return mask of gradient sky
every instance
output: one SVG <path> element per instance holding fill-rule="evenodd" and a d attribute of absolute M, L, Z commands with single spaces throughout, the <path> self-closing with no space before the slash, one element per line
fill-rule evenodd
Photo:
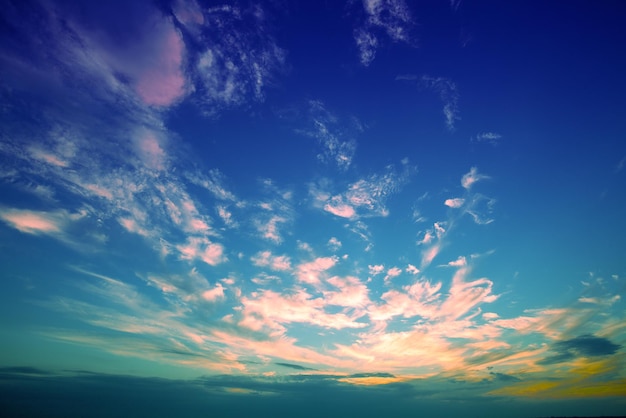
<path fill-rule="evenodd" d="M 117 1 L 3 0 L 0 9 L 0 366 L 1 406 L 15 413 L 75 416 L 227 416 L 491 416 L 626 415 L 626 217 L 626 3 L 619 1 L 415 1 L 391 0 L 218 2 L 194 0 Z"/>

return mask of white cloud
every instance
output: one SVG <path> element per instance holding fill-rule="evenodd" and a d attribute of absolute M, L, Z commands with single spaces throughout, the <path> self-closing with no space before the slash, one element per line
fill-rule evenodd
<path fill-rule="evenodd" d="M 308 102 L 309 107 L 308 112 L 312 127 L 305 130 L 299 130 L 298 132 L 318 140 L 322 148 L 322 152 L 317 156 L 321 161 L 334 163 L 340 170 L 346 170 L 351 166 L 356 150 L 356 141 L 354 137 L 363 129 L 361 124 L 358 120 L 353 119 L 348 123 L 341 123 L 335 115 L 328 111 L 323 103 L 318 100 L 312 100 Z"/>
<path fill-rule="evenodd" d="M 362 3 L 366 16 L 365 22 L 354 31 L 354 38 L 359 50 L 361 64 L 367 66 L 374 60 L 376 51 L 381 44 L 376 32 L 382 32 L 394 42 L 402 42 L 410 44 L 412 42 L 410 32 L 413 26 L 413 19 L 409 10 L 406 4 L 403 0 L 363 0 Z"/>
<path fill-rule="evenodd" d="M 327 244 L 329 248 L 333 251 L 337 251 L 338 250 L 342 247 L 342 242 L 335 237 L 331 237 L 328 242 Z"/>
<path fill-rule="evenodd" d="M 238 106 L 252 100 L 260 101 L 264 99 L 264 91 L 276 73 L 282 71 L 285 64 L 285 53 L 276 43 L 266 23 L 263 10 L 259 6 L 251 8 L 241 9 L 237 7 L 218 7 L 204 10 L 201 34 L 196 38 L 205 49 L 196 57 L 195 72 L 199 81 L 196 87 L 197 94 L 201 97 L 205 111 L 211 115 L 217 114 L 222 108 Z"/>
<path fill-rule="evenodd" d="M 502 137 L 503 136 L 499 134 L 494 132 L 482 132 L 478 134 L 471 138 L 472 142 L 477 142 L 488 143 L 492 145 L 497 145 Z"/>
<path fill-rule="evenodd" d="M 421 85 L 434 91 L 438 94 L 444 106 L 443 110 L 446 126 L 449 131 L 454 131 L 456 122 L 460 119 L 458 106 L 459 96 L 458 90 L 456 84 L 450 79 L 442 77 L 433 77 L 426 75 L 421 77 L 420 83 Z"/>
<path fill-rule="evenodd" d="M 337 216 L 353 219 L 360 217 L 388 216 L 389 212 L 386 206 L 386 201 L 388 197 L 399 190 L 404 184 L 408 182 L 413 169 L 406 161 L 403 161 L 403 171 L 397 173 L 392 165 L 388 166 L 383 174 L 374 174 L 365 179 L 361 179 L 349 185 L 347 189 L 344 193 L 332 196 L 323 207 L 327 211 Z M 314 195 L 319 201 L 329 195 L 316 190 Z"/>

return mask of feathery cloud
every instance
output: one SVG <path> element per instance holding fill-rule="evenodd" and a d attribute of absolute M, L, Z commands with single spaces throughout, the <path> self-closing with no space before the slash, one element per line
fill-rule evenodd
<path fill-rule="evenodd" d="M 363 0 L 362 3 L 365 14 L 365 20 L 361 26 L 357 27 L 354 31 L 354 39 L 359 50 L 360 57 L 360 61 L 363 66 L 369 66 L 374 59 L 381 42 L 379 36 L 379 32 L 383 33 L 394 42 L 403 42 L 408 44 L 412 44 L 411 30 L 413 26 L 413 19 L 409 10 L 404 0 Z"/>

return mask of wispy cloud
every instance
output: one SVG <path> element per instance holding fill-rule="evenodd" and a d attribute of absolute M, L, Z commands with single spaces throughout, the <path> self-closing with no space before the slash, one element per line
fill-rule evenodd
<path fill-rule="evenodd" d="M 484 143 L 488 143 L 495 146 L 499 143 L 502 138 L 502 135 L 498 133 L 494 132 L 482 132 L 470 138 L 472 142 L 475 142 Z"/>
<path fill-rule="evenodd" d="M 481 180 L 488 179 L 490 177 L 479 173 L 476 167 L 472 167 L 469 172 L 462 176 L 461 183 L 464 189 L 471 189 L 472 185 Z"/>
<path fill-rule="evenodd" d="M 250 101 L 259 101 L 264 99 L 265 89 L 272 81 L 275 74 L 282 71 L 285 65 L 285 51 L 277 45 L 269 29 L 263 9 L 259 6 L 248 8 L 240 8 L 236 6 L 212 7 L 203 11 L 202 27 L 197 38 L 205 46 L 194 59 L 194 73 L 197 80 L 196 93 L 203 108 L 210 115 L 216 115 L 222 108 L 242 105 Z M 199 15 L 195 14 L 195 20 L 199 21 Z"/>
<path fill-rule="evenodd" d="M 317 139 L 322 147 L 322 152 L 317 155 L 321 161 L 334 163 L 340 170 L 347 170 L 351 165 L 356 149 L 356 135 L 363 129 L 361 124 L 354 119 L 348 123 L 341 124 L 339 118 L 327 110 L 325 104 L 318 100 L 311 100 L 308 104 L 309 107 L 308 111 L 311 127 L 308 129 L 297 131 L 306 135 Z"/>
<path fill-rule="evenodd" d="M 381 46 L 380 33 L 383 33 L 394 42 L 403 42 L 409 44 L 413 43 L 411 32 L 414 22 L 410 11 L 404 0 L 363 0 L 362 4 L 365 15 L 365 19 L 363 23 L 354 30 L 354 37 L 360 56 L 360 61 L 363 66 L 369 66 L 376 56 L 376 50 Z"/>
<path fill-rule="evenodd" d="M 409 164 L 407 160 L 403 160 L 401 172 L 396 171 L 394 165 L 387 166 L 384 174 L 372 174 L 367 178 L 361 179 L 349 185 L 346 191 L 340 194 L 331 195 L 327 192 L 314 188 L 310 190 L 318 205 L 326 211 L 340 217 L 351 219 L 362 217 L 388 216 L 389 212 L 386 206 L 386 201 L 389 196 L 398 191 L 408 182 L 414 170 Z"/>
<path fill-rule="evenodd" d="M 287 271 L 291 270 L 291 261 L 289 257 L 285 255 L 277 256 L 273 255 L 271 252 L 266 250 L 259 253 L 252 257 L 252 261 L 255 265 L 263 267 L 269 267 L 273 270 L 282 271 Z"/>
<path fill-rule="evenodd" d="M 417 75 L 398 75 L 395 80 L 413 82 L 417 83 L 418 88 L 431 90 L 438 95 L 443 105 L 443 112 L 447 129 L 452 133 L 455 129 L 456 122 L 460 120 L 459 102 L 460 97 L 456 83 L 449 78 L 441 77 L 435 77 L 427 75 L 418 76 Z"/>

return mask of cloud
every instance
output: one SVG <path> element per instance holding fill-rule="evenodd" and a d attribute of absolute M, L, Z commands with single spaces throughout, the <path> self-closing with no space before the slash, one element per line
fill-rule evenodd
<path fill-rule="evenodd" d="M 198 3 L 194 0 L 175 0 L 172 6 L 173 12 L 177 20 L 187 27 L 192 27 L 195 25 L 203 25 L 204 21 L 204 17 L 201 9 Z"/>
<path fill-rule="evenodd" d="M 549 356 L 538 362 L 538 364 L 545 365 L 556 364 L 574 360 L 580 357 L 596 357 L 614 355 L 622 347 L 605 338 L 599 337 L 592 335 L 583 335 L 572 339 L 554 342 L 552 349 L 556 354 Z"/>
<path fill-rule="evenodd" d="M 283 241 L 284 228 L 291 225 L 294 216 L 293 201 L 293 193 L 289 190 L 282 190 L 274 184 L 273 180 L 265 179 L 260 181 L 264 198 L 256 203 L 254 209 L 258 209 L 252 215 L 248 215 L 252 218 L 252 223 L 254 227 L 263 239 L 279 244 Z"/>
<path fill-rule="evenodd" d="M 375 276 L 382 273 L 384 270 L 384 265 L 368 265 L 369 274 L 372 276 Z"/>
<path fill-rule="evenodd" d="M 340 249 L 342 246 L 342 242 L 335 237 L 331 237 L 328 242 L 327 245 L 332 251 L 336 251 Z"/>
<path fill-rule="evenodd" d="M 363 129 L 361 123 L 357 120 L 353 118 L 350 124 L 341 123 L 337 117 L 326 109 L 324 103 L 318 100 L 312 100 L 308 102 L 309 107 L 308 110 L 311 128 L 297 131 L 313 138 L 317 139 L 322 148 L 322 152 L 317 155 L 321 161 L 333 163 L 340 169 L 345 171 L 351 166 L 356 150 L 356 135 Z"/>
<path fill-rule="evenodd" d="M 272 83 L 275 74 L 282 71 L 285 65 L 285 52 L 276 43 L 267 24 L 264 11 L 260 6 L 241 9 L 235 6 L 225 6 L 205 9 L 203 15 L 204 22 L 197 39 L 202 48 L 194 59 L 194 73 L 196 81 L 196 93 L 201 105 L 207 114 L 216 115 L 224 108 L 243 105 L 250 101 L 263 101 L 266 86 Z"/>
<path fill-rule="evenodd" d="M 457 87 L 455 83 L 449 79 L 441 77 L 433 77 L 425 75 L 421 79 L 421 84 L 430 89 L 434 90 L 439 96 L 444 105 L 443 112 L 444 113 L 446 126 L 449 131 L 454 131 L 455 127 L 456 121 L 460 120 L 458 107 L 459 95 Z"/>
<path fill-rule="evenodd" d="M 384 281 L 386 282 L 389 280 L 398 276 L 402 273 L 402 269 L 401 269 L 397 267 L 393 267 L 388 270 L 386 276 L 384 277 Z"/>
<path fill-rule="evenodd" d="M 431 264 L 434 259 L 440 252 L 444 244 L 443 239 L 447 231 L 448 225 L 444 222 L 435 222 L 432 228 L 425 231 L 421 240 L 416 243 L 427 247 L 422 250 L 422 255 L 420 267 L 421 270 Z"/>
<path fill-rule="evenodd" d="M 273 270 L 280 271 L 287 271 L 291 270 L 291 261 L 289 257 L 284 255 L 278 256 L 274 256 L 271 252 L 266 250 L 258 253 L 251 259 L 253 263 L 258 266 L 265 267 L 269 267 Z"/>
<path fill-rule="evenodd" d="M 408 264 L 405 271 L 413 275 L 416 275 L 420 273 L 420 271 L 418 268 L 411 264 Z"/>
<path fill-rule="evenodd" d="M 464 188 L 469 190 L 473 184 L 484 179 L 489 179 L 489 176 L 483 175 L 478 173 L 477 167 L 472 167 L 469 172 L 464 175 L 461 180 L 461 183 Z"/>
<path fill-rule="evenodd" d="M 237 197 L 229 190 L 228 190 L 224 184 L 226 180 L 225 175 L 218 169 L 214 168 L 209 170 L 207 174 L 196 171 L 190 172 L 189 171 L 185 173 L 185 178 L 192 183 L 209 191 L 215 198 L 226 201 L 238 202 Z"/>
<path fill-rule="evenodd" d="M 326 301 L 321 297 L 315 297 L 303 289 L 280 293 L 269 290 L 264 290 L 241 298 L 243 319 L 238 324 L 255 331 L 262 331 L 267 332 L 273 337 L 284 335 L 287 331 L 286 325 L 294 323 L 307 324 L 330 329 L 361 328 L 367 324 L 356 322 L 357 317 L 352 317 L 342 313 L 329 313 L 325 311 Z"/>
<path fill-rule="evenodd" d="M 499 143 L 502 137 L 503 136 L 499 134 L 494 132 L 482 132 L 472 137 L 471 140 L 473 142 L 488 143 L 495 146 Z"/>
<path fill-rule="evenodd" d="M 62 58 L 70 59 L 92 75 L 98 74 L 109 88 L 109 94 L 117 95 L 127 86 L 145 106 L 168 107 L 176 103 L 186 95 L 188 90 L 187 81 L 183 68 L 186 49 L 181 35 L 170 20 L 156 9 L 145 3 L 139 3 L 134 7 L 126 5 L 118 12 L 116 18 L 123 22 L 124 31 L 133 32 L 121 43 L 119 33 L 115 33 L 114 25 L 109 25 L 108 14 L 103 6 L 95 7 L 91 13 L 85 14 L 78 13 L 72 7 L 64 6 L 66 24 L 74 33 L 80 42 L 72 45 L 73 40 L 61 32 L 57 33 L 56 41 L 66 42 L 59 47 L 66 48 L 70 55 Z"/>
<path fill-rule="evenodd" d="M 324 206 L 324 210 L 336 216 L 350 219 L 356 216 L 356 212 L 353 206 L 343 203 L 340 196 L 336 196 L 331 199 L 331 201 Z"/>
<path fill-rule="evenodd" d="M 198 259 L 209 265 L 214 266 L 227 260 L 224 254 L 224 248 L 221 244 L 212 242 L 206 238 L 202 237 L 189 237 L 185 244 L 176 245 L 176 247 L 180 254 L 180 258 L 184 260 L 188 260 L 192 261 Z"/>
<path fill-rule="evenodd" d="M 100 237 L 93 233 L 83 231 L 79 226 L 84 226 L 89 223 L 91 214 L 84 208 L 72 213 L 64 209 L 60 209 L 48 211 L 40 211 L 25 209 L 9 208 L 0 206 L 0 220 L 9 226 L 23 233 L 34 235 L 43 235 L 51 237 L 77 250 L 82 250 L 91 249 L 92 245 L 96 245 Z"/>
<path fill-rule="evenodd" d="M 296 277 L 299 282 L 315 285 L 320 282 L 320 276 L 325 272 L 335 266 L 338 261 L 338 257 L 334 256 L 330 257 L 320 257 L 308 262 L 299 264 L 296 268 Z"/>
<path fill-rule="evenodd" d="M 377 37 L 371 32 L 363 28 L 357 28 L 354 32 L 353 36 L 360 54 L 360 61 L 363 66 L 369 66 L 374 59 L 376 55 L 376 51 L 379 46 L 379 41 Z"/>
<path fill-rule="evenodd" d="M 338 290 L 323 291 L 324 298 L 327 304 L 345 307 L 361 308 L 367 306 L 370 302 L 368 295 L 369 291 L 368 287 L 360 281 L 357 277 L 349 276 L 345 277 L 333 276 L 326 281 Z"/>
<path fill-rule="evenodd" d="M 453 198 L 451 199 L 446 199 L 444 202 L 445 205 L 451 208 L 460 208 L 465 202 L 466 201 L 462 198 Z"/>
<path fill-rule="evenodd" d="M 162 146 L 162 140 L 155 135 L 155 133 L 144 129 L 135 140 L 136 142 L 137 153 L 139 157 L 144 163 L 146 167 L 156 170 L 162 170 L 165 168 L 165 164 L 167 160 L 167 156 Z"/>
<path fill-rule="evenodd" d="M 403 0 L 363 0 L 362 3 L 365 14 L 365 20 L 361 26 L 357 27 L 354 31 L 354 37 L 360 56 L 360 61 L 363 66 L 369 66 L 374 59 L 381 42 L 379 36 L 379 32 L 383 33 L 394 42 L 403 42 L 408 44 L 412 43 L 412 38 L 410 33 L 414 23 L 409 9 Z"/>
<path fill-rule="evenodd" d="M 277 362 L 273 364 L 275 364 L 280 366 L 285 367 L 292 369 L 304 371 L 309 370 L 317 370 L 312 368 L 302 366 L 300 365 L 288 363 L 278 362 Z"/>
<path fill-rule="evenodd" d="M 160 25 L 164 25 L 163 33 L 155 52 L 149 61 L 149 66 L 138 70 L 135 90 L 145 104 L 155 106 L 170 106 L 182 97 L 186 91 L 186 81 L 181 69 L 185 51 L 185 47 L 181 36 L 169 22 L 165 21 Z M 152 38 L 155 33 L 153 24 L 151 34 Z"/>
<path fill-rule="evenodd" d="M 49 212 L 15 209 L 0 209 L 0 218 L 6 223 L 12 227 L 22 232 L 30 234 L 46 234 L 53 235 L 61 233 L 68 220 L 69 215 L 66 211 Z"/>
<path fill-rule="evenodd" d="M 225 297 L 224 293 L 224 289 L 222 285 L 218 283 L 213 289 L 211 289 L 207 290 L 202 293 L 202 298 L 207 301 L 212 302 L 222 299 Z"/>
<path fill-rule="evenodd" d="M 400 81 L 416 82 L 419 88 L 431 90 L 437 93 L 443 105 L 443 112 L 447 129 L 452 133 L 455 129 L 455 123 L 460 120 L 459 113 L 459 107 L 458 103 L 460 97 L 457 86 L 452 80 L 444 77 L 434 77 L 427 75 L 418 76 L 407 74 L 409 75 L 400 75 L 395 78 Z"/>
<path fill-rule="evenodd" d="M 398 191 L 408 182 L 413 171 L 413 167 L 409 166 L 407 161 L 403 160 L 402 164 L 403 168 L 402 172 L 397 172 L 393 165 L 387 166 L 384 174 L 372 174 L 367 178 L 361 179 L 349 185 L 345 192 L 329 197 L 328 193 L 312 188 L 312 193 L 318 202 L 323 204 L 324 210 L 337 216 L 352 219 L 363 217 L 387 216 L 389 212 L 386 206 L 386 201 L 388 197 Z"/>

